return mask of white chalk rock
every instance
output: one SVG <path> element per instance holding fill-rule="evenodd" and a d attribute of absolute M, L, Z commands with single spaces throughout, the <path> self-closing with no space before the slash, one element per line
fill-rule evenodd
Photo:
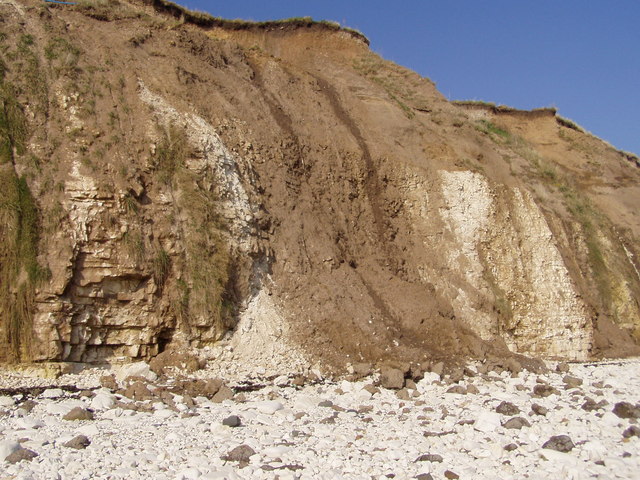
<path fill-rule="evenodd" d="M 276 424 L 275 420 L 274 419 L 271 415 L 261 413 L 256 415 L 254 420 L 262 425 L 269 426 Z"/>
<path fill-rule="evenodd" d="M 106 419 L 113 420 L 122 416 L 123 410 L 120 408 L 111 408 L 113 409 L 106 410 L 102 416 L 102 418 Z"/>
<path fill-rule="evenodd" d="M 52 389 L 47 389 L 43 391 L 40 395 L 41 398 L 57 398 L 63 396 L 64 394 L 63 390 L 59 388 L 50 388 Z"/>
<path fill-rule="evenodd" d="M 156 381 L 158 377 L 155 373 L 151 371 L 149 365 L 145 362 L 136 362 L 128 365 L 124 365 L 116 369 L 115 374 L 117 381 L 121 382 L 125 379 L 130 376 L 139 376 L 144 378 L 151 382 Z"/>
<path fill-rule="evenodd" d="M 0 396 L 0 407 L 10 407 L 15 405 L 15 401 L 12 397 L 8 396 Z"/>
<path fill-rule="evenodd" d="M 497 428 L 501 426 L 501 415 L 495 412 L 484 411 L 479 414 L 474 424 L 474 429 L 486 433 L 493 432 Z"/>
<path fill-rule="evenodd" d="M 598 440 L 590 440 L 583 445 L 582 449 L 586 454 L 588 459 L 594 462 L 603 459 L 607 456 L 608 452 L 608 448 L 604 444 Z"/>
<path fill-rule="evenodd" d="M 82 408 L 87 406 L 81 401 L 76 399 L 70 399 L 59 403 L 55 402 L 46 403 L 45 408 L 46 412 L 51 415 L 65 415 L 75 407 L 80 407 Z"/>
<path fill-rule="evenodd" d="M 8 456 L 20 448 L 20 444 L 15 441 L 6 440 L 0 442 L 0 461 L 4 461 L 7 456 Z"/>
<path fill-rule="evenodd" d="M 264 401 L 262 402 L 257 402 L 251 405 L 260 412 L 268 415 L 273 414 L 278 411 L 283 409 L 284 407 L 281 402 L 275 401 Z"/>
<path fill-rule="evenodd" d="M 168 419 L 174 416 L 175 412 L 169 409 L 158 409 L 152 414 L 156 417 L 162 419 Z"/>
<path fill-rule="evenodd" d="M 273 385 L 287 385 L 289 382 L 289 377 L 286 375 L 280 375 L 273 380 Z"/>
<path fill-rule="evenodd" d="M 41 421 L 32 417 L 24 417 L 19 419 L 15 423 L 16 426 L 23 429 L 28 430 L 42 428 L 45 424 Z"/>
<path fill-rule="evenodd" d="M 601 416 L 599 424 L 611 428 L 619 427 L 623 424 L 620 418 L 613 413 L 608 411 Z"/>
<path fill-rule="evenodd" d="M 76 429 L 76 433 L 79 435 L 81 434 L 86 436 L 90 438 L 95 435 L 99 434 L 99 430 L 96 424 L 94 423 L 89 423 L 87 424 L 82 426 Z"/>
<path fill-rule="evenodd" d="M 217 471 L 208 473 L 203 475 L 198 479 L 203 480 L 239 480 L 240 478 L 233 469 L 226 467 L 227 468 L 222 468 Z"/>
<path fill-rule="evenodd" d="M 267 447 L 263 449 L 262 454 L 267 457 L 274 458 L 280 457 L 292 450 L 288 447 L 284 446 L 270 446 L 272 447 Z"/>
<path fill-rule="evenodd" d="M 473 449 L 469 451 L 469 455 L 470 455 L 476 459 L 489 458 L 491 458 L 493 455 L 492 451 L 488 449 L 480 447 Z"/>
<path fill-rule="evenodd" d="M 107 391 L 98 391 L 95 396 L 91 400 L 91 408 L 95 410 L 107 410 L 113 408 L 115 403 L 116 399 L 115 395 Z"/>
<path fill-rule="evenodd" d="M 555 450 L 547 449 L 542 449 L 539 453 L 543 456 L 549 461 L 556 464 L 560 464 L 571 467 L 577 467 L 580 462 L 577 458 L 570 454 L 561 452 Z"/>
<path fill-rule="evenodd" d="M 187 468 L 187 469 L 180 471 L 176 476 L 176 480 L 195 480 L 201 478 L 201 471 L 196 468 Z"/>
<path fill-rule="evenodd" d="M 304 411 L 308 411 L 313 409 L 323 400 L 319 397 L 315 397 L 304 395 L 300 395 L 295 399 L 294 404 L 294 410 Z"/>

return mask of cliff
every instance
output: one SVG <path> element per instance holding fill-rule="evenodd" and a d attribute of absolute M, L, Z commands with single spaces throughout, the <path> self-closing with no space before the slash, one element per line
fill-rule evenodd
<path fill-rule="evenodd" d="M 121 357 L 148 358 L 167 348 L 205 347 L 232 333 L 235 350 L 250 356 L 266 350 L 340 368 L 348 362 L 417 361 L 510 354 L 575 359 L 638 354 L 640 335 L 640 215 L 640 165 L 636 156 L 621 152 L 547 109 L 525 112 L 488 105 L 448 102 L 429 80 L 373 54 L 362 34 L 308 19 L 258 24 L 226 21 L 188 12 L 166 1 L 86 1 L 74 6 L 46 4 L 36 0 L 0 1 L 0 141 L 0 311 L 1 361 L 52 360 L 95 362 Z"/>

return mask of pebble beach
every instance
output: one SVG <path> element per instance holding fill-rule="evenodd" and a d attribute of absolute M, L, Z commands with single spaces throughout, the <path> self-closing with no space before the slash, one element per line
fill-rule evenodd
<path fill-rule="evenodd" d="M 143 362 L 111 371 L 90 369 L 53 380 L 1 371 L 0 379 L 0 480 L 133 479 L 421 479 L 640 479 L 640 359 L 596 363 L 548 364 L 548 370 L 540 372 L 483 371 L 480 365 L 469 365 L 461 378 L 426 371 L 419 380 L 391 386 L 377 372 L 356 381 L 317 379 L 305 382 L 286 375 L 241 382 L 242 378 L 207 379 L 207 370 L 177 378 L 158 378 Z M 176 383 L 205 386 L 181 395 L 166 387 Z"/>

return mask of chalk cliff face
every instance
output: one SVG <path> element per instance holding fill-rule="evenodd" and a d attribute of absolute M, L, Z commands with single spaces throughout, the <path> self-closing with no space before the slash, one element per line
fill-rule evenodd
<path fill-rule="evenodd" d="M 410 361 L 513 353 L 572 359 L 637 354 L 640 337 L 640 161 L 633 155 L 619 151 L 548 110 L 525 112 L 487 105 L 448 102 L 429 80 L 376 56 L 360 34 L 305 20 L 262 25 L 231 23 L 194 15 L 164 1 L 89 1 L 77 6 L 53 6 L 34 0 L 0 1 L 1 156 L 0 228 L 2 360 L 59 360 L 96 362 L 116 357 L 147 358 L 168 347 L 206 347 L 234 330 L 233 347 L 249 356 L 263 350 L 336 366 L 362 361 Z"/>

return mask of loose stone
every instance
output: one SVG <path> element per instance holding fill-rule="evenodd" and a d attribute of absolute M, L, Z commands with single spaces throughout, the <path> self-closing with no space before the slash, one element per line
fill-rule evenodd
<path fill-rule="evenodd" d="M 91 444 L 90 440 L 84 435 L 78 435 L 69 441 L 63 444 L 66 447 L 80 450 L 84 449 Z"/>
<path fill-rule="evenodd" d="M 548 414 L 548 409 L 545 407 L 538 404 L 534 403 L 531 407 L 532 412 L 537 415 L 546 416 L 547 412 Z"/>
<path fill-rule="evenodd" d="M 502 401 L 496 408 L 496 412 L 500 414 L 511 416 L 516 415 L 521 412 L 517 406 L 510 402 Z"/>
<path fill-rule="evenodd" d="M 513 417 L 503 424 L 503 427 L 509 429 L 520 429 L 523 427 L 530 427 L 531 425 L 525 418 L 521 417 Z"/>
<path fill-rule="evenodd" d="M 233 427 L 239 427 L 241 424 L 241 418 L 235 415 L 231 415 L 223 420 L 222 424 L 226 426 Z"/>
<path fill-rule="evenodd" d="M 423 454 L 425 455 L 421 455 L 413 462 L 429 462 L 440 463 L 443 461 L 443 457 L 441 455 L 435 454 Z"/>
<path fill-rule="evenodd" d="M 380 373 L 380 384 L 383 388 L 392 389 L 398 390 L 403 388 L 405 383 L 404 374 L 401 370 L 393 368 L 387 367 L 382 367 Z"/>
<path fill-rule="evenodd" d="M 558 390 L 550 385 L 542 384 L 538 384 L 534 386 L 533 391 L 534 396 L 541 397 L 547 397 L 553 394 L 559 394 Z"/>
<path fill-rule="evenodd" d="M 621 418 L 628 419 L 635 419 L 640 418 L 640 407 L 634 405 L 628 402 L 620 402 L 615 404 L 613 411 L 614 414 Z"/>
<path fill-rule="evenodd" d="M 567 375 L 563 378 L 563 382 L 567 387 L 568 388 L 575 388 L 580 386 L 583 384 L 583 380 L 569 375 Z"/>
<path fill-rule="evenodd" d="M 255 455 L 257 453 L 250 446 L 243 444 L 233 449 L 226 454 L 220 458 L 227 461 L 239 462 L 241 464 L 247 464 L 249 461 L 251 456 Z"/>
<path fill-rule="evenodd" d="M 4 459 L 8 462 L 14 464 L 24 461 L 30 462 L 34 458 L 38 456 L 38 454 L 30 449 L 23 448 L 19 448 L 13 452 Z"/>
<path fill-rule="evenodd" d="M 542 446 L 542 448 L 550 449 L 565 453 L 570 452 L 575 446 L 570 437 L 566 435 L 559 435 L 557 436 L 553 436 L 546 442 Z"/>
<path fill-rule="evenodd" d="M 93 420 L 94 416 L 93 412 L 87 409 L 79 407 L 75 407 L 66 414 L 62 419 L 70 421 L 79 420 Z"/>
<path fill-rule="evenodd" d="M 623 437 L 625 438 L 629 438 L 634 436 L 639 437 L 640 437 L 640 429 L 637 425 L 633 425 L 629 427 L 623 432 Z"/>

